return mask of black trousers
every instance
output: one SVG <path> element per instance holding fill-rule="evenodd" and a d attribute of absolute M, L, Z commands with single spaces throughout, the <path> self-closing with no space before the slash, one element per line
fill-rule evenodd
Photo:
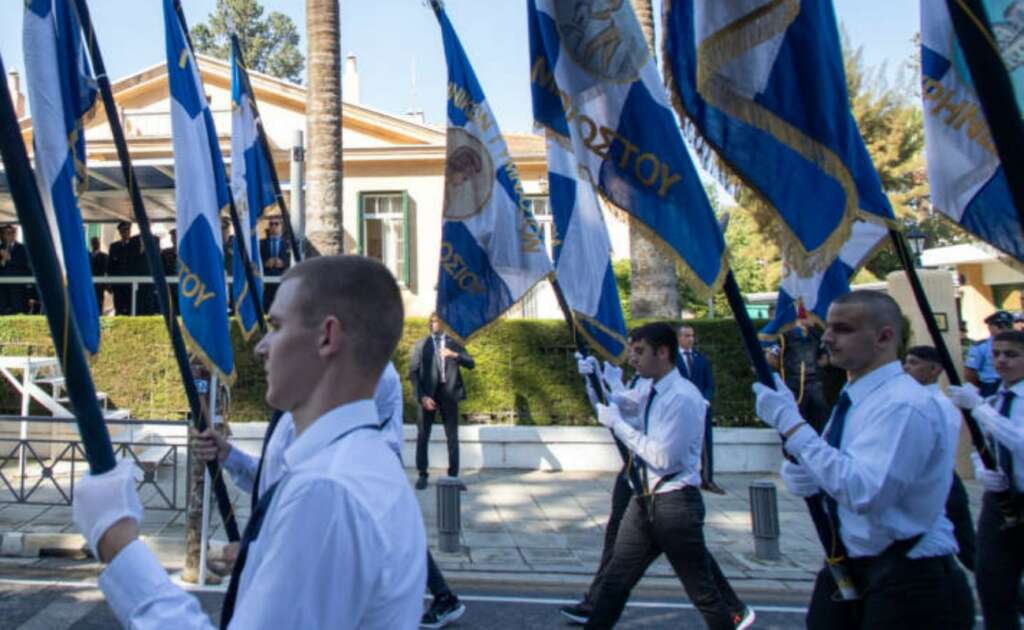
<path fill-rule="evenodd" d="M 116 315 L 131 315 L 132 297 L 132 289 L 131 285 L 125 284 L 114 284 L 112 288 L 115 312 Z"/>
<path fill-rule="evenodd" d="M 446 436 L 448 453 L 448 476 L 457 477 L 459 472 L 459 456 L 458 425 L 459 413 L 457 400 L 443 393 L 438 393 L 433 398 L 439 407 L 433 411 L 427 411 L 420 404 L 418 416 L 418 428 L 416 454 L 416 466 L 421 477 L 426 477 L 428 473 L 428 454 L 429 440 L 436 414 L 440 411 Z"/>
<path fill-rule="evenodd" d="M 1020 629 L 1017 607 L 1018 589 L 1024 568 L 1024 525 L 1008 529 L 1002 529 L 1002 516 L 992 493 L 986 492 L 983 496 L 982 508 L 978 522 L 975 574 L 977 588 L 986 630 Z"/>
<path fill-rule="evenodd" d="M 611 510 L 605 530 L 601 559 L 594 577 L 584 597 L 585 601 L 592 604 L 612 559 L 616 537 L 623 517 L 633 495 L 632 491 L 629 486 L 625 468 L 616 477 L 612 491 Z"/>
<path fill-rule="evenodd" d="M 701 458 L 701 479 L 703 483 L 708 484 L 713 483 L 713 478 L 714 472 L 713 433 L 712 414 L 710 410 L 706 413 L 704 440 Z"/>
<path fill-rule="evenodd" d="M 432 596 L 435 597 L 452 593 L 442 573 L 437 565 L 428 548 L 427 555 L 427 587 Z"/>
<path fill-rule="evenodd" d="M 616 537 L 612 558 L 594 599 L 594 610 L 585 628 L 611 628 L 619 619 L 632 589 L 641 578 L 650 564 L 662 553 L 666 555 L 689 597 L 712 630 L 731 630 L 734 626 L 729 605 L 723 595 L 723 587 L 731 589 L 707 550 L 703 534 L 705 510 L 700 491 L 692 486 L 683 489 L 656 495 L 649 515 L 635 496 L 629 503 Z"/>
<path fill-rule="evenodd" d="M 915 559 L 904 557 L 884 559 L 854 559 L 849 561 L 850 572 L 862 595 L 862 599 L 852 602 L 834 600 L 837 587 L 829 569 L 823 568 L 818 574 L 806 620 L 808 630 L 967 630 L 974 627 L 974 601 L 966 578 L 953 557 L 949 556 Z"/>
<path fill-rule="evenodd" d="M 976 564 L 976 540 L 974 526 L 970 511 L 969 500 L 966 489 L 959 475 L 954 472 L 952 486 L 947 499 L 945 511 L 954 528 L 954 536 L 957 542 L 959 550 L 957 555 L 963 567 L 973 572 Z"/>

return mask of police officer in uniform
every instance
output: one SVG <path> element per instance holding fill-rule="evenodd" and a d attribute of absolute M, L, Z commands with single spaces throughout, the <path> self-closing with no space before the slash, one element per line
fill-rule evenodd
<path fill-rule="evenodd" d="M 964 365 L 964 380 L 978 387 L 982 396 L 992 396 L 1000 386 L 1000 378 L 995 369 L 992 354 L 992 348 L 994 336 L 1001 331 L 1013 329 L 1014 320 L 1011 314 L 1003 310 L 999 310 L 989 316 L 984 320 L 990 333 L 990 337 L 973 345 L 968 352 Z"/>
<path fill-rule="evenodd" d="M 782 476 L 788 488 L 817 507 L 834 535 L 825 545 L 842 553 L 829 554 L 849 574 L 859 599 L 843 600 L 832 571 L 825 567 L 818 575 L 806 622 L 809 629 L 965 629 L 974 627 L 973 600 L 965 577 L 954 557 L 957 548 L 951 524 L 944 512 L 954 466 L 953 442 L 943 412 L 930 393 L 902 370 L 898 357 L 903 321 L 899 307 L 891 297 L 879 292 L 856 290 L 834 300 L 828 312 L 824 342 L 833 365 L 847 371 L 849 379 L 822 435 L 818 434 L 801 415 L 793 395 L 776 376 L 775 388 L 754 384 L 758 416 L 781 433 L 787 453 L 796 461 L 783 464 Z"/>

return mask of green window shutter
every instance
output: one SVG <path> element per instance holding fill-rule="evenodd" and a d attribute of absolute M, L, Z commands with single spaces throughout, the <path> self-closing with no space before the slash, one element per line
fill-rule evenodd
<path fill-rule="evenodd" d="M 403 262 L 403 276 L 402 281 L 406 287 L 410 287 L 411 277 L 411 266 L 410 253 L 411 249 L 410 242 L 410 238 L 409 197 L 407 191 L 402 191 L 402 212 L 403 248 L 402 252 Z"/>
<path fill-rule="evenodd" d="M 364 215 L 364 193 L 359 191 L 358 196 L 357 229 L 357 253 L 360 255 L 365 255 L 364 238 L 365 240 Z"/>

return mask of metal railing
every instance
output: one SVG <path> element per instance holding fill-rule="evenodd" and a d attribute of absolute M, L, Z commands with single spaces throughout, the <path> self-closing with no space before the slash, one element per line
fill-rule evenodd
<path fill-rule="evenodd" d="M 75 481 L 89 471 L 83 447 L 72 418 L 0 415 L 0 504 L 17 504 L 47 506 L 68 506 L 73 503 Z M 109 420 L 115 457 L 131 459 L 142 473 L 137 478 L 137 487 L 147 509 L 183 511 L 188 504 L 187 477 L 190 465 L 186 431 L 182 431 L 176 427 L 188 428 L 187 421 L 157 421 Z M 31 429 L 27 437 L 18 436 L 21 422 L 37 429 L 49 425 L 50 437 L 33 437 Z M 147 426 L 162 429 L 162 434 L 146 430 Z M 165 434 L 180 432 L 182 437 Z"/>

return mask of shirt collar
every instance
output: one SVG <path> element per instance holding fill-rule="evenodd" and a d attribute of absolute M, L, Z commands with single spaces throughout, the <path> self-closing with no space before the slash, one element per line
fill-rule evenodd
<path fill-rule="evenodd" d="M 905 373 L 899 361 L 895 360 L 877 368 L 873 371 L 863 376 L 851 384 L 847 384 L 844 390 L 850 398 L 852 404 L 856 404 L 865 398 L 875 390 L 887 382 Z"/>
<path fill-rule="evenodd" d="M 928 391 L 932 393 L 937 393 L 935 394 L 943 393 L 939 383 L 935 383 L 929 384 L 925 386 Z"/>
<path fill-rule="evenodd" d="M 1006 388 L 1002 383 L 999 388 L 999 394 L 1002 395 L 1007 389 L 1012 390 L 1017 397 L 1024 396 L 1024 380 L 1021 380 L 1009 388 Z"/>
<path fill-rule="evenodd" d="M 678 370 L 672 369 L 662 377 L 656 381 L 653 382 L 652 386 L 658 393 L 662 393 L 672 386 L 676 380 L 682 378 L 679 374 Z"/>
<path fill-rule="evenodd" d="M 377 426 L 379 422 L 379 415 L 372 399 L 364 399 L 338 406 L 321 416 L 289 445 L 284 455 L 287 470 L 293 469 L 301 463 L 311 458 L 342 434 L 362 426 Z"/>

